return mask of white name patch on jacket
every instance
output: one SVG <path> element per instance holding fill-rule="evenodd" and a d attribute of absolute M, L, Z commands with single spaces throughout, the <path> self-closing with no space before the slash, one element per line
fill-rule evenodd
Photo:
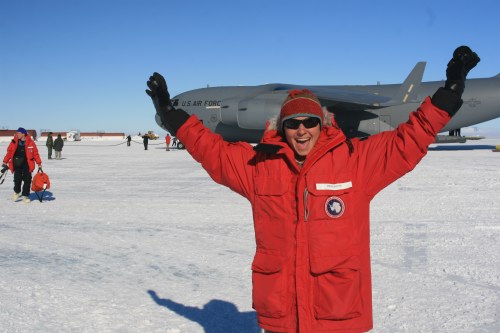
<path fill-rule="evenodd" d="M 347 182 L 334 184 L 324 183 L 317 183 L 316 186 L 316 190 L 338 190 L 347 189 L 352 187 L 352 182 L 351 181 Z"/>

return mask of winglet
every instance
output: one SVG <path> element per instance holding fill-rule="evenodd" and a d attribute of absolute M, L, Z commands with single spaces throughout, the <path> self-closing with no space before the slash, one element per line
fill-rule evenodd
<path fill-rule="evenodd" d="M 420 86 L 423 76 L 426 64 L 426 62 L 418 62 L 402 84 L 401 85 L 397 93 L 392 97 L 391 103 L 400 104 L 404 104 L 410 102 L 415 102 L 417 98 Z"/>

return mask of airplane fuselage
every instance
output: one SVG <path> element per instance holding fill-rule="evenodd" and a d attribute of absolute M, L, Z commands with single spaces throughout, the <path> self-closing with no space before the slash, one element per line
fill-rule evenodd
<path fill-rule="evenodd" d="M 190 114 L 195 114 L 212 131 L 221 135 L 226 141 L 236 141 L 259 142 L 265 127 L 266 121 L 279 115 L 280 109 L 289 89 L 309 89 L 313 91 L 335 92 L 337 94 L 359 95 L 360 103 L 336 103 L 334 99 L 320 99 L 323 106 L 333 113 L 338 124 L 348 136 L 363 136 L 372 135 L 386 130 L 390 130 L 407 121 L 410 112 L 415 111 L 423 100 L 428 96 L 432 96 L 436 90 L 444 85 L 444 81 L 420 82 L 418 93 L 412 100 L 396 103 L 389 97 L 396 95 L 402 84 L 343 86 L 306 86 L 283 84 L 269 84 L 257 86 L 241 86 L 202 88 L 181 93 L 172 99 L 175 108 L 181 108 Z M 443 130 L 442 132 L 469 126 L 500 117 L 500 75 L 491 78 L 473 79 L 467 80 L 463 100 L 463 106 Z M 380 103 L 363 103 L 364 96 L 380 96 Z"/>

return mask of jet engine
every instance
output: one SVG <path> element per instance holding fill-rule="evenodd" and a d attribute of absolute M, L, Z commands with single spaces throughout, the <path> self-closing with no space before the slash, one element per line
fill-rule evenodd
<path fill-rule="evenodd" d="M 261 130 L 265 128 L 266 121 L 271 118 L 278 116 L 283 102 L 288 95 L 288 91 L 276 91 L 257 95 L 251 98 L 239 99 L 230 99 L 222 100 L 221 103 L 219 118 L 222 123 L 228 125 L 237 125 L 241 128 L 246 129 L 250 129 Z"/>

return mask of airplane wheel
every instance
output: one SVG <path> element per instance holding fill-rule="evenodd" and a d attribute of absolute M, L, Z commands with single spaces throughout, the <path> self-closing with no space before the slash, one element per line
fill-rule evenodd
<path fill-rule="evenodd" d="M 184 143 L 183 145 L 181 142 L 178 142 L 177 145 L 177 149 L 185 149 Z"/>

